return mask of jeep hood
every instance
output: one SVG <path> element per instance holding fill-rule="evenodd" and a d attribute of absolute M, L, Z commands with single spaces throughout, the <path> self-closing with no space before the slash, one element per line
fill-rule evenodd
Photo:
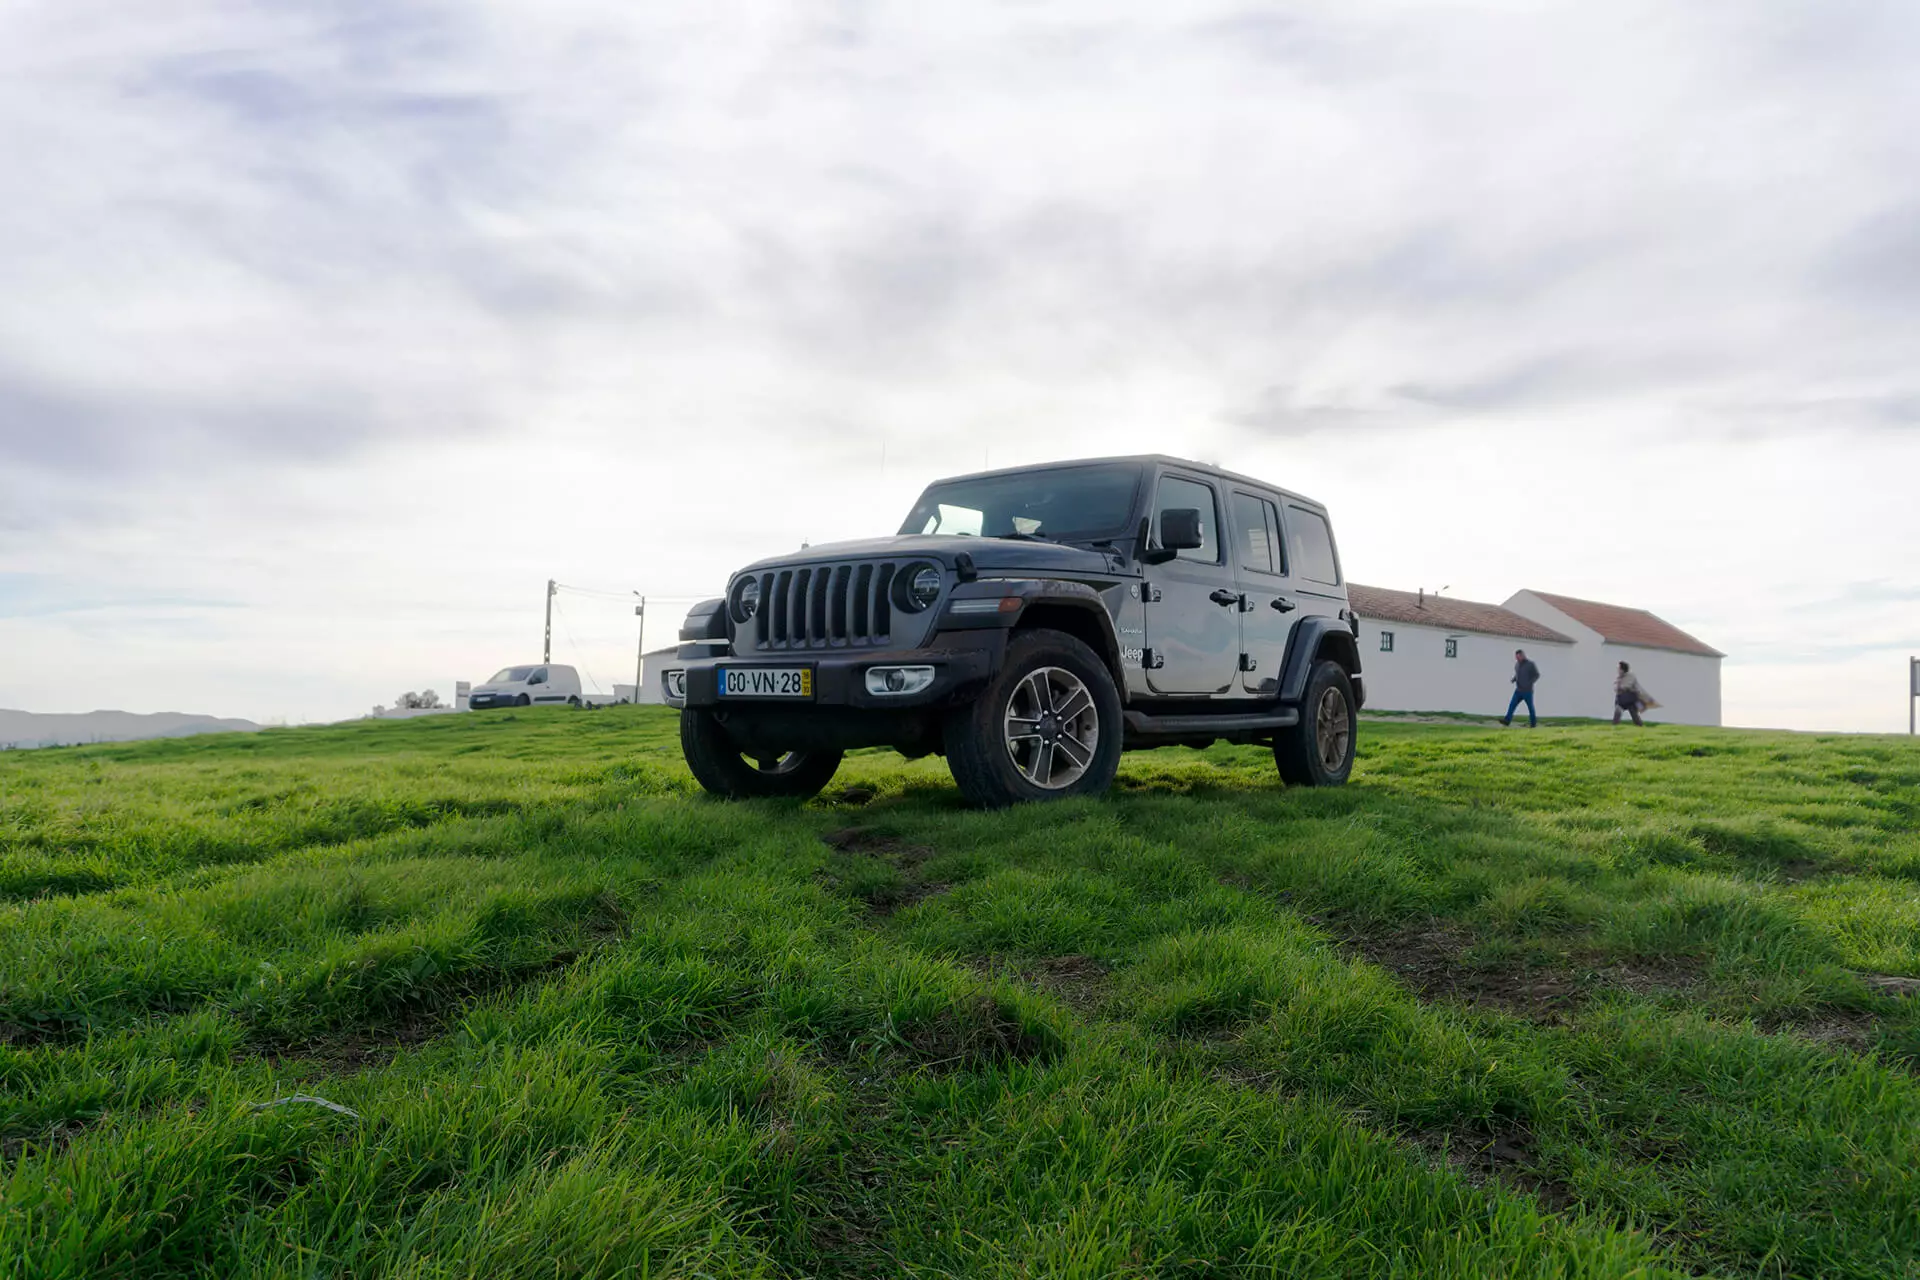
<path fill-rule="evenodd" d="M 1111 558 L 1102 552 L 1074 546 L 1013 539 L 943 535 L 897 535 L 888 537 L 819 544 L 788 554 L 764 559 L 743 567 L 736 574 L 843 560 L 919 558 L 934 561 L 951 570 L 958 554 L 970 555 L 978 572 L 986 577 L 1035 572 L 1042 575 L 1109 574 L 1115 572 Z"/>

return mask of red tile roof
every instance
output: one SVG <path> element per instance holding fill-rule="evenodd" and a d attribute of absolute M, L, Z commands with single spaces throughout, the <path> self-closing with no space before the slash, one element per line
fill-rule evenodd
<path fill-rule="evenodd" d="M 1350 607 L 1362 617 L 1377 621 L 1429 626 L 1445 630 L 1483 634 L 1550 643 L 1573 643 L 1568 637 L 1497 605 L 1429 595 L 1422 598 L 1416 593 L 1348 583 Z"/>
<path fill-rule="evenodd" d="M 1541 592 L 1532 590 L 1531 594 L 1599 634 L 1606 643 L 1674 651 L 1723 658 L 1724 654 L 1647 611 Z"/>

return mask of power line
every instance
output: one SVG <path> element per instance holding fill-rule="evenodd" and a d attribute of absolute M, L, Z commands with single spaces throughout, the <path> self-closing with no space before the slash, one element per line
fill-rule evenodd
<path fill-rule="evenodd" d="M 575 650 L 581 671 L 587 678 L 588 682 L 597 693 L 606 692 L 586 666 L 584 660 L 585 647 L 581 645 L 571 631 L 562 609 L 561 614 L 561 623 L 563 632 Z"/>

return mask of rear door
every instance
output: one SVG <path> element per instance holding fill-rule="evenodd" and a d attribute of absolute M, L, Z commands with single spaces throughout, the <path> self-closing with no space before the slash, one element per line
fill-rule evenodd
<path fill-rule="evenodd" d="M 1229 495 L 1238 590 L 1244 595 L 1247 610 L 1242 619 L 1242 655 L 1240 659 L 1242 686 L 1247 692 L 1276 697 L 1287 644 L 1301 611 L 1297 594 L 1292 588 L 1277 498 L 1273 495 L 1235 487 Z"/>
<path fill-rule="evenodd" d="M 1286 547 L 1292 572 L 1290 578 L 1297 592 L 1301 616 L 1318 615 L 1337 617 L 1347 608 L 1346 592 L 1329 521 L 1324 512 L 1298 499 L 1287 499 L 1283 508 Z"/>
<path fill-rule="evenodd" d="M 1234 686 L 1239 652 L 1239 597 L 1232 565 L 1226 560 L 1223 547 L 1220 496 L 1214 483 L 1194 476 L 1169 473 L 1159 477 L 1152 510 L 1154 543 L 1159 541 L 1160 512 L 1175 509 L 1199 509 L 1204 542 L 1200 548 L 1180 551 L 1176 558 L 1146 570 L 1145 639 L 1151 656 L 1146 674 L 1150 688 L 1158 695 L 1203 696 L 1226 692 Z"/>

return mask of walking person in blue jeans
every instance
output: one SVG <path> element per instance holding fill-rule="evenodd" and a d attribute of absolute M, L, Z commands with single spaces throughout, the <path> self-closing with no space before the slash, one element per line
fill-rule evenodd
<path fill-rule="evenodd" d="M 1515 688 L 1502 724 L 1511 725 L 1515 711 L 1524 701 L 1529 715 L 1528 728 L 1536 727 L 1537 721 L 1533 692 L 1540 675 L 1537 665 L 1528 658 L 1523 650 L 1515 650 L 1516 663 L 1514 675 L 1511 680 Z"/>

